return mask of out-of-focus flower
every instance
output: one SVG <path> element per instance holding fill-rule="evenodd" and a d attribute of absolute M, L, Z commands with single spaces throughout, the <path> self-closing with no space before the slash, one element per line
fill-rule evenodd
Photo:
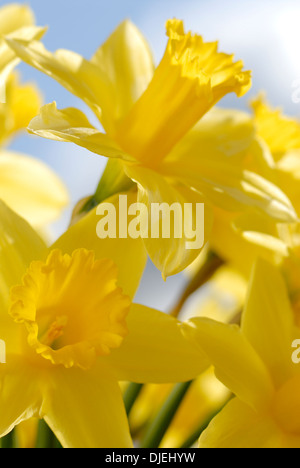
<path fill-rule="evenodd" d="M 27 5 L 15 4 L 8 4 L 0 8 L 0 102 L 5 102 L 6 98 L 6 83 L 11 71 L 20 61 L 15 54 L 6 44 L 3 39 L 4 35 L 14 39 L 20 39 L 29 41 L 34 40 L 39 40 L 47 29 L 35 26 L 35 18 L 33 12 Z"/>
<path fill-rule="evenodd" d="M 0 103 L 0 156 L 0 198 L 38 229 L 43 229 L 48 224 L 59 217 L 70 200 L 65 186 L 56 174 L 42 162 L 29 156 L 15 152 L 5 148 L 17 132 L 24 129 L 39 109 L 41 102 L 41 97 L 38 89 L 32 84 L 21 84 L 17 75 L 11 74 L 7 80 L 6 93 L 6 103 Z"/>
<path fill-rule="evenodd" d="M 91 107 L 105 130 L 106 135 L 94 127 L 81 112 L 75 109 L 58 110 L 55 103 L 42 108 L 40 115 L 31 122 L 28 129 L 34 134 L 55 140 L 72 142 L 98 154 L 120 159 L 127 175 L 138 184 L 138 200 L 147 205 L 157 202 L 175 203 L 206 202 L 206 241 L 212 222 L 211 204 L 230 210 L 243 211 L 249 206 L 282 222 L 292 222 L 296 217 L 288 198 L 271 183 L 257 174 L 244 168 L 239 153 L 244 153 L 253 142 L 253 124 L 239 115 L 234 126 L 217 112 L 209 115 L 208 120 L 200 120 L 222 97 L 231 92 L 241 96 L 246 93 L 251 84 L 250 72 L 243 72 L 243 62 L 233 62 L 232 56 L 217 52 L 217 43 L 204 43 L 200 36 L 184 32 L 183 22 L 171 19 L 167 24 L 168 45 L 162 60 L 156 70 L 147 44 L 140 32 L 129 22 L 123 23 L 89 61 L 70 51 L 60 50 L 53 54 L 47 51 L 41 43 L 7 39 L 8 43 L 20 58 L 55 79 Z M 190 264 L 198 256 L 199 250 L 187 250 L 186 239 L 153 239 L 149 237 L 145 242 L 150 257 L 165 276 L 177 273 Z M 264 153 L 256 141 L 256 153 Z M 232 145 L 230 137 L 235 137 Z"/>
<path fill-rule="evenodd" d="M 295 317 L 283 278 L 277 268 L 264 260 L 258 260 L 253 271 L 248 299 L 243 316 L 241 328 L 222 324 L 208 319 L 195 318 L 189 322 L 186 332 L 192 339 L 196 340 L 208 356 L 215 368 L 216 375 L 236 396 L 212 422 L 200 439 L 200 448 L 300 448 L 300 434 L 299 415 L 300 401 L 299 397 L 300 379 L 299 368 L 292 360 L 292 345 L 295 339 L 299 339 L 300 330 L 296 325 Z"/>
<path fill-rule="evenodd" d="M 32 417 L 44 418 L 65 447 L 132 447 L 121 391 L 117 381 L 152 382 L 158 383 L 187 381 L 199 375 L 207 365 L 207 360 L 194 344 L 183 336 L 181 323 L 165 314 L 130 302 L 137 288 L 146 263 L 147 256 L 142 241 L 129 239 L 119 240 L 108 239 L 99 241 L 95 234 L 96 209 L 73 226 L 48 250 L 43 242 L 28 224 L 1 202 L 0 207 L 0 262 L 1 266 L 0 283 L 0 323 L 1 337 L 6 343 L 7 363 L 0 368 L 1 401 L 0 435 L 4 436 L 17 424 Z M 118 205 L 118 196 L 109 201 Z"/>

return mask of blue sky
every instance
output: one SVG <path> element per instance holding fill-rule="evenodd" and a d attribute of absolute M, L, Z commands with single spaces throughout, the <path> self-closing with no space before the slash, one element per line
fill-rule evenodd
<path fill-rule="evenodd" d="M 292 83 L 300 77 L 300 6 L 298 0 L 143 0 L 29 0 L 20 3 L 29 4 L 35 12 L 38 24 L 50 26 L 44 42 L 49 49 L 65 48 L 73 50 L 88 58 L 124 18 L 130 18 L 144 33 L 152 48 L 156 61 L 160 59 L 166 43 L 164 25 L 167 18 L 176 17 L 184 20 L 187 28 L 203 35 L 206 40 L 220 40 L 221 49 L 244 60 L 246 68 L 253 70 L 253 88 L 247 97 L 239 100 L 231 96 L 222 101 L 222 106 L 246 108 L 248 99 L 261 90 L 266 90 L 270 101 L 275 105 L 283 107 L 286 112 L 292 115 L 300 114 L 300 107 L 292 102 Z M 74 203 L 84 196 L 93 192 L 105 164 L 105 160 L 73 145 L 48 141 L 24 134 L 18 137 L 11 145 L 13 149 L 30 154 L 45 161 L 59 173 L 67 185 Z M 83 104 L 54 81 L 29 67 L 23 64 L 19 67 L 24 80 L 36 81 L 43 92 L 45 102 L 57 101 L 58 107 L 76 106 L 86 110 Z M 179 278 L 170 279 L 164 291 L 167 299 L 169 291 L 178 286 Z M 160 277 L 151 275 L 151 280 L 158 288 L 160 284 Z M 66 225 L 69 214 L 67 212 L 58 229 Z M 9 3 L 8 1 L 0 1 L 0 6 Z M 151 305 L 156 305 L 152 293 Z"/>

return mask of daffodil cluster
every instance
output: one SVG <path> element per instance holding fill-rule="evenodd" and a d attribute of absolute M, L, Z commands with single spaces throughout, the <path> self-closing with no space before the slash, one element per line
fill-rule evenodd
<path fill-rule="evenodd" d="M 243 97 L 251 89 L 251 73 L 232 55 L 219 51 L 218 42 L 205 42 L 200 35 L 186 32 L 182 21 L 175 19 L 166 21 L 167 46 L 159 65 L 155 64 L 148 44 L 140 31 L 128 20 L 122 23 L 89 60 L 70 50 L 47 51 L 42 41 L 46 28 L 36 26 L 33 11 L 27 6 L 12 4 L 0 8 L 0 341 L 6 354 L 0 365 L 0 435 L 3 445 L 77 448 L 192 447 L 200 437 L 199 448 L 300 448 L 300 294 L 300 123 L 271 108 L 263 94 L 251 100 L 248 113 L 217 106 L 228 93 Z M 54 172 L 36 159 L 6 149 L 15 133 L 25 129 L 39 137 L 77 145 L 108 160 L 96 192 L 76 205 L 69 228 L 55 241 L 49 244 L 41 235 L 69 204 L 67 189 Z M 97 236 L 98 213 L 110 204 L 119 212 L 122 208 L 119 195 L 126 196 L 130 204 L 140 207 L 139 226 L 149 226 L 152 205 L 192 206 L 191 218 L 196 215 L 194 206 L 204 204 L 203 245 L 191 250 L 187 233 L 175 236 L 177 217 L 172 218 L 169 236 L 122 236 Z M 181 296 L 174 292 L 174 309 L 168 314 L 134 302 L 149 257 L 162 274 L 162 281 L 183 271 L 187 285 Z M 52 78 L 84 102 L 93 114 L 93 121 L 80 110 L 55 102 L 42 106 L 41 93 L 34 84 L 23 84 L 14 69 L 21 60 Z"/>

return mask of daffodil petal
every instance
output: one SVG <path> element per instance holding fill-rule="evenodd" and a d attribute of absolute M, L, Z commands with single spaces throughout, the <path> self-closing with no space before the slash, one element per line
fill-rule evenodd
<path fill-rule="evenodd" d="M 127 318 L 129 332 L 122 345 L 118 350 L 114 350 L 110 356 L 103 358 L 115 371 L 118 381 L 131 381 L 141 383 L 168 383 L 189 381 L 201 374 L 210 365 L 199 348 L 183 335 L 181 322 L 161 312 L 137 304 L 133 304 Z"/>
<path fill-rule="evenodd" d="M 60 249 L 64 253 L 72 254 L 73 251 L 80 248 L 84 248 L 95 252 L 96 259 L 108 258 L 114 261 L 118 268 L 118 283 L 125 293 L 132 298 L 135 294 L 140 282 L 147 260 L 147 254 L 142 239 L 133 239 L 129 237 L 124 239 L 118 238 L 113 238 L 99 239 L 96 233 L 97 225 L 100 219 L 97 213 L 99 207 L 93 210 L 69 229 L 52 247 L 54 249 Z M 109 203 L 116 209 L 117 214 L 119 210 L 119 196 L 117 194 L 104 202 Z M 136 194 L 132 193 L 128 193 L 128 204 L 136 202 Z"/>
<path fill-rule="evenodd" d="M 14 4 L 1 6 L 0 11 L 0 37 L 1 35 L 0 44 L 0 102 L 5 102 L 5 97 L 6 81 L 11 71 L 18 62 L 13 52 L 8 49 L 2 39 L 3 35 L 11 34 L 26 27 L 33 27 L 35 22 L 34 14 L 30 7 L 24 5 Z"/>
<path fill-rule="evenodd" d="M 199 448 L 216 448 L 220 449 L 229 448 L 278 448 L 281 444 L 282 435 L 274 422 L 270 418 L 258 413 L 237 399 L 234 399 L 215 417 L 207 429 L 202 435 L 199 442 Z"/>
<path fill-rule="evenodd" d="M 41 108 L 40 115 L 34 118 L 29 124 L 28 129 L 30 132 L 41 137 L 53 140 L 73 143 L 99 155 L 119 158 L 127 160 L 132 160 L 109 136 L 101 132 L 91 125 L 86 116 L 80 111 L 74 108 L 70 108 L 62 110 L 58 110 L 55 102 Z"/>
<path fill-rule="evenodd" d="M 250 207 L 254 208 L 278 221 L 291 223 L 296 222 L 298 218 L 294 208 L 291 202 L 281 189 L 268 180 L 256 173 L 244 169 L 238 166 L 233 165 L 222 158 L 216 158 L 208 159 L 202 159 L 186 162 L 182 160 L 166 162 L 162 164 L 161 171 L 170 177 L 174 177 L 184 181 L 192 187 L 202 193 L 212 202 L 217 206 L 228 211 L 234 211 L 238 212 Z"/>
<path fill-rule="evenodd" d="M 196 259 L 208 240 L 213 221 L 213 215 L 210 205 L 206 203 L 201 207 L 204 201 L 198 194 L 183 186 L 173 186 L 163 177 L 150 169 L 134 166 L 125 166 L 126 174 L 136 182 L 139 188 L 138 201 L 148 208 L 141 215 L 141 224 L 147 226 L 143 237 L 149 255 L 156 267 L 161 271 L 164 278 L 182 271 Z M 153 224 L 157 224 L 153 210 L 155 206 L 164 209 L 162 221 L 170 224 L 170 230 L 164 234 L 163 228 L 153 233 Z M 197 229 L 192 232 L 187 232 L 197 222 Z M 174 209 L 174 217 L 167 218 Z M 190 212 L 187 207 L 191 208 Z"/>
<path fill-rule="evenodd" d="M 20 349 L 21 344 L 20 339 L 20 329 L 14 322 L 8 314 L 9 296 L 10 288 L 19 283 L 30 263 L 34 259 L 38 260 L 43 257 L 47 250 L 45 244 L 27 222 L 16 214 L 0 200 L 0 339 L 5 340 L 7 351 L 17 353 Z"/>
<path fill-rule="evenodd" d="M 148 45 L 142 34 L 134 24 L 130 20 L 126 20 L 117 27 L 117 28 L 104 44 L 100 47 L 92 58 L 92 62 L 98 66 L 106 74 L 113 85 L 113 92 L 115 96 L 115 105 L 112 111 L 116 121 L 126 115 L 134 104 L 146 89 L 152 78 L 154 73 L 154 65 L 153 58 Z"/>
<path fill-rule="evenodd" d="M 262 360 L 237 326 L 226 325 L 209 319 L 201 318 L 195 318 L 184 324 L 184 331 L 189 337 L 197 342 L 199 347 L 206 353 L 212 364 L 215 368 L 217 378 L 244 402 L 255 408 L 259 408 L 269 403 L 274 390 L 270 375 Z"/>
<path fill-rule="evenodd" d="M 253 270 L 248 298 L 243 316 L 242 325 L 242 329 L 243 333 L 266 364 L 272 376 L 276 387 L 280 386 L 293 375 L 293 366 L 291 358 L 291 348 L 293 340 L 294 320 L 292 311 L 286 287 L 278 269 L 266 261 L 258 259 Z"/>
<path fill-rule="evenodd" d="M 251 106 L 254 112 L 255 122 L 258 134 L 261 136 L 268 145 L 276 161 L 280 160 L 283 155 L 290 150 L 296 149 L 300 149 L 300 123 L 298 120 L 286 117 L 281 113 L 281 109 L 272 109 L 266 101 L 266 99 L 261 95 L 251 102 Z"/>
<path fill-rule="evenodd" d="M 1 418 L 0 419 L 0 438 L 9 433 L 17 424 L 30 418 L 38 416 L 42 403 L 42 387 L 38 384 L 37 374 L 35 370 L 29 366 L 22 360 L 16 360 L 14 357 L 8 356 L 6 364 L 1 365 L 0 372 L 0 386 L 1 390 L 0 409 Z"/>
<path fill-rule="evenodd" d="M 4 40 L 0 40 L 0 102 L 5 102 L 6 92 L 6 81 L 9 75 L 15 66 L 20 62 L 20 58 L 18 58 L 13 50 L 7 44 Z M 11 31 L 7 36 L 6 40 L 24 40 L 29 43 L 33 40 L 39 40 L 46 33 L 46 28 L 39 27 L 31 25 L 25 25 L 19 29 L 15 31 Z M 24 18 L 26 21 L 26 13 Z M 18 22 L 17 17 L 16 18 L 16 22 Z"/>
<path fill-rule="evenodd" d="M 8 34 L 21 28 L 25 26 L 30 26 L 34 25 L 35 21 L 34 13 L 31 8 L 26 5 L 16 4 L 10 4 L 0 7 L 0 35 L 2 36 Z"/>
<path fill-rule="evenodd" d="M 4 143 L 16 132 L 25 129 L 32 118 L 36 116 L 40 108 L 42 100 L 41 95 L 37 87 L 31 83 L 20 83 L 19 77 L 17 73 L 11 73 L 6 84 L 6 100 L 5 104 L 0 105 L 0 142 Z"/>
<path fill-rule="evenodd" d="M 68 205 L 69 197 L 65 186 L 56 174 L 42 162 L 31 157 L 8 151 L 0 151 L 0 198 L 6 202 L 11 208 L 27 220 L 34 226 L 38 228 L 42 227 L 58 218 L 61 214 L 64 208 Z"/>
<path fill-rule="evenodd" d="M 46 405 L 44 407 L 44 418 L 59 440 L 65 448 L 133 448 L 120 388 L 117 382 L 106 377 L 100 368 L 99 372 L 85 371 L 77 369 L 67 369 L 57 368 L 52 373 L 50 379 Z"/>
<path fill-rule="evenodd" d="M 114 106 L 113 88 L 106 74 L 95 64 L 86 60 L 77 53 L 66 50 L 58 50 L 54 53 L 47 51 L 43 44 L 37 41 L 29 42 L 25 40 L 16 40 L 8 38 L 7 43 L 18 57 L 28 64 L 36 68 L 57 81 L 69 91 L 84 101 L 93 111 L 100 120 L 107 131 L 112 130 L 114 125 L 109 109 Z"/>
<path fill-rule="evenodd" d="M 189 161 L 198 161 L 208 158 L 212 159 L 217 158 L 227 159 L 232 164 L 242 164 L 247 152 L 252 145 L 255 134 L 255 128 L 253 120 L 250 115 L 244 112 L 231 109 L 226 109 L 214 107 L 182 138 L 168 155 L 164 162 L 179 160 L 184 160 L 188 166 Z"/>

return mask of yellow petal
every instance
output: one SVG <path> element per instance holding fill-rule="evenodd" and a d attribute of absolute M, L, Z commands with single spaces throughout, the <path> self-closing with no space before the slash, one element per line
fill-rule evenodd
<path fill-rule="evenodd" d="M 297 221 L 297 215 L 291 202 L 285 194 L 274 184 L 256 173 L 246 170 L 236 165 L 233 165 L 224 158 L 212 158 L 187 160 L 167 161 L 161 165 L 160 171 L 165 174 L 183 181 L 205 195 L 207 199 L 214 203 L 216 206 L 228 211 L 242 211 L 246 208 L 251 207 L 262 212 L 279 221 L 291 223 Z"/>
<path fill-rule="evenodd" d="M 260 256 L 270 261 L 274 261 L 274 253 L 286 256 L 288 252 L 288 245 L 280 235 L 277 224 L 272 219 L 252 210 L 246 211 L 241 215 L 224 211 L 226 210 L 214 209 L 214 223 L 211 238 L 211 244 L 214 251 L 222 258 L 227 261 L 240 271 L 248 279 L 252 270 L 254 260 Z"/>
<path fill-rule="evenodd" d="M 272 381 L 267 369 L 259 356 L 237 326 L 231 326 L 216 322 L 209 319 L 196 318 L 189 321 L 184 327 L 184 332 L 199 344 L 198 345 L 207 355 L 215 369 L 217 378 L 235 394 L 242 400 L 254 408 L 259 408 L 268 404 L 274 391 Z"/>
<path fill-rule="evenodd" d="M 7 352 L 12 352 L 17 353 L 20 348 L 20 330 L 8 315 L 9 291 L 12 286 L 19 283 L 28 266 L 33 259 L 38 259 L 42 257 L 46 251 L 46 246 L 35 231 L 31 228 L 27 222 L 12 211 L 1 201 L 0 204 L 0 297 L 0 338 L 6 342 Z"/>
<path fill-rule="evenodd" d="M 96 234 L 97 225 L 100 219 L 97 213 L 97 207 L 74 225 L 54 244 L 53 249 L 59 249 L 66 253 L 72 254 L 73 251 L 79 248 L 84 248 L 88 250 L 94 251 L 97 259 L 108 258 L 114 261 L 118 268 L 119 285 L 128 296 L 133 297 L 139 285 L 147 260 L 147 254 L 142 240 L 129 238 L 125 239 L 114 238 L 99 239 Z M 117 195 L 107 199 L 105 203 L 110 203 L 114 205 L 118 214 L 119 208 L 119 196 Z M 128 194 L 128 204 L 136 202 L 136 194 Z"/>
<path fill-rule="evenodd" d="M 115 100 L 111 110 L 115 121 L 117 121 L 129 112 L 133 105 L 143 93 L 146 89 L 153 76 L 154 70 L 153 58 L 148 45 L 142 34 L 134 24 L 130 21 L 126 20 L 118 26 L 118 27 L 108 39 L 97 51 L 92 60 L 104 73 L 108 75 L 109 79 L 113 85 L 113 92 Z"/>
<path fill-rule="evenodd" d="M 291 358 L 291 347 L 293 340 L 294 319 L 286 287 L 284 281 L 277 268 L 264 260 L 258 260 L 253 270 L 249 293 L 243 317 L 242 328 L 244 334 L 267 366 L 276 386 L 280 386 L 293 375 L 292 370 L 293 366 Z"/>
<path fill-rule="evenodd" d="M 127 319 L 127 323 L 129 332 L 122 345 L 118 350 L 114 350 L 104 361 L 114 368 L 119 381 L 131 381 L 141 383 L 162 383 L 181 382 L 190 380 L 201 374 L 208 366 L 208 362 L 201 351 L 182 334 L 182 323 L 164 313 L 133 303 Z"/>
<path fill-rule="evenodd" d="M 174 186 L 162 176 L 149 169 L 135 166 L 125 168 L 127 175 L 137 182 L 139 187 L 138 201 L 148 208 L 141 213 L 141 224 L 146 227 L 143 231 L 145 245 L 149 255 L 156 267 L 161 271 L 164 278 L 182 271 L 196 259 L 209 238 L 213 220 L 211 207 L 196 193 L 180 185 Z M 155 214 L 153 210 L 155 206 L 163 210 L 162 221 L 159 217 L 159 222 L 155 221 Z M 164 231 L 163 224 L 170 226 Z M 174 216 L 171 215 L 174 209 Z M 192 232 L 187 232 L 192 228 Z"/>
<path fill-rule="evenodd" d="M 94 63 L 88 61 L 78 54 L 67 50 L 58 50 L 54 53 L 48 52 L 41 42 L 29 42 L 25 40 L 21 40 L 7 39 L 7 42 L 16 55 L 25 62 L 53 78 L 57 81 L 69 91 L 84 101 L 93 111 L 100 120 L 107 131 L 111 130 L 114 125 L 109 110 L 114 104 L 113 87 L 105 73 Z"/>
<path fill-rule="evenodd" d="M 117 382 L 107 378 L 101 369 L 97 372 L 84 372 L 78 369 L 67 370 L 58 368 L 51 373 L 49 380 L 49 386 L 47 402 L 43 409 L 45 420 L 65 448 L 132 448 L 132 444 L 125 409 L 123 404 L 121 391 Z"/>
<path fill-rule="evenodd" d="M 187 166 L 189 161 L 196 161 L 217 158 L 221 158 L 231 164 L 243 164 L 255 136 L 255 128 L 253 118 L 245 112 L 229 109 L 214 107 L 200 120 L 174 148 L 167 157 L 164 162 L 180 160 L 186 161 Z"/>
<path fill-rule="evenodd" d="M 13 72 L 9 77 L 6 88 L 6 104 L 0 104 L 0 142 L 10 137 L 13 133 L 26 128 L 32 118 L 36 116 L 40 108 L 41 102 L 41 96 L 39 91 L 35 85 L 29 83 L 25 84 L 20 83 L 18 75 Z"/>
<path fill-rule="evenodd" d="M 35 227 L 40 228 L 60 217 L 64 208 L 69 204 L 69 197 L 65 186 L 56 174 L 42 162 L 31 157 L 24 155 L 7 151 L 0 151 L 0 198 L 6 202 L 11 208 L 26 219 Z"/>
<path fill-rule="evenodd" d="M 233 399 L 224 409 L 211 423 L 206 431 L 202 434 L 199 444 L 199 448 L 216 448 L 220 449 L 229 448 L 281 448 L 281 443 L 282 435 L 274 422 L 270 419 L 262 414 L 257 413 L 248 406 L 237 399 Z"/>
<path fill-rule="evenodd" d="M 99 155 L 110 157 L 114 157 L 131 160 L 133 159 L 117 146 L 117 144 L 107 135 L 102 133 L 91 125 L 86 116 L 80 111 L 74 108 L 70 108 L 62 110 L 58 110 L 55 102 L 41 108 L 40 114 L 31 121 L 28 128 L 31 133 L 52 140 L 67 142 L 71 142 L 87 149 Z"/>
<path fill-rule="evenodd" d="M 35 21 L 34 14 L 30 7 L 26 5 L 14 4 L 8 4 L 0 8 L 0 35 L 6 35 L 15 31 L 25 26 L 29 26 L 34 25 Z"/>
<path fill-rule="evenodd" d="M 5 102 L 6 94 L 6 81 L 13 68 L 18 64 L 20 60 L 12 49 L 4 40 L 0 40 L 0 102 Z M 6 40 L 21 40 L 28 41 L 28 43 L 33 40 L 39 40 L 45 33 L 47 28 L 43 28 L 35 26 L 25 26 L 15 31 L 10 32 L 7 36 Z M 25 17 L 26 20 L 26 14 Z"/>
<path fill-rule="evenodd" d="M 298 120 L 286 117 L 282 114 L 280 109 L 272 109 L 265 100 L 263 96 L 260 96 L 255 100 L 251 102 L 254 113 L 258 133 L 267 143 L 275 159 L 278 161 L 287 151 L 300 148 L 300 123 Z"/>
<path fill-rule="evenodd" d="M 37 417 L 42 404 L 42 389 L 39 384 L 37 372 L 23 361 L 14 359 L 14 357 L 8 356 L 6 365 L 1 365 L 0 372 L 0 386 L 1 390 L 0 409 L 1 414 L 0 423 L 0 438 L 9 433 L 17 424 L 33 417 Z"/>
<path fill-rule="evenodd" d="M 233 63 L 233 56 L 217 53 L 218 43 L 204 43 L 201 37 L 190 33 L 185 34 L 182 21 L 170 20 L 167 24 L 167 34 L 169 39 L 164 57 L 155 72 L 153 79 L 145 92 L 117 128 L 116 139 L 125 150 L 147 165 L 156 166 L 169 152 L 172 148 L 197 122 L 201 117 L 225 95 L 232 92 L 242 95 L 248 90 L 251 84 L 250 73 L 242 71 L 243 67 L 243 62 Z"/>

